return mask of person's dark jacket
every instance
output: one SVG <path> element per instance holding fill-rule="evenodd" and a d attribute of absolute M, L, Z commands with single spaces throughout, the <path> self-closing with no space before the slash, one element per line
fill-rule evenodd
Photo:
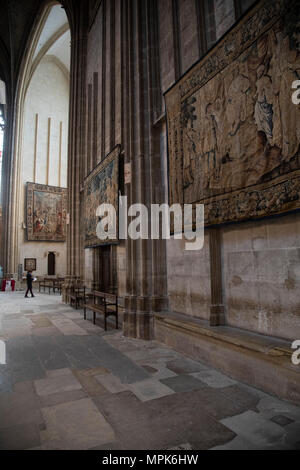
<path fill-rule="evenodd" d="M 31 273 L 29 272 L 28 271 L 26 278 L 27 276 L 27 285 L 28 287 L 32 287 L 33 277 Z"/>

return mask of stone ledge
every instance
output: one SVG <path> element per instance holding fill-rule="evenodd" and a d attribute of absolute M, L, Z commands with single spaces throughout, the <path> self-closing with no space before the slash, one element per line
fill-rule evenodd
<path fill-rule="evenodd" d="M 211 327 L 205 320 L 189 317 L 185 315 L 173 313 L 155 314 L 155 338 L 160 341 L 195 359 L 205 362 L 234 378 L 280 397 L 299 404 L 300 400 L 300 366 L 292 365 L 291 360 L 292 350 L 288 341 L 249 332 L 227 326 Z"/>

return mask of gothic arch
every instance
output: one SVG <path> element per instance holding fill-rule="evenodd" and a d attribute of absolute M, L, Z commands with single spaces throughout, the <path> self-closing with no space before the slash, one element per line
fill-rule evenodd
<path fill-rule="evenodd" d="M 9 195 L 7 196 L 9 209 L 6 218 L 6 230 L 10 235 L 5 248 L 5 255 L 4 264 L 6 273 L 16 273 L 18 261 L 18 218 L 20 210 L 20 191 L 22 152 L 23 118 L 26 93 L 34 72 L 42 57 L 56 40 L 63 35 L 70 26 L 67 24 L 63 25 L 56 33 L 52 35 L 36 58 L 34 56 L 40 37 L 53 6 L 62 4 L 62 2 L 51 0 L 45 0 L 40 7 L 40 8 L 28 37 L 20 67 L 16 87 L 15 100 L 13 106 L 13 117 L 12 132 L 11 169 L 10 174 L 6 178 L 10 178 Z M 65 10 L 69 22 L 68 6 Z"/>

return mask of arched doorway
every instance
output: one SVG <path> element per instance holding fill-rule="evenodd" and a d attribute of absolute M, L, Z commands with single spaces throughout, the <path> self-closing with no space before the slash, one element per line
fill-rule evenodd
<path fill-rule="evenodd" d="M 53 252 L 49 252 L 48 255 L 48 268 L 47 273 L 50 277 L 51 276 L 55 275 L 55 253 Z"/>

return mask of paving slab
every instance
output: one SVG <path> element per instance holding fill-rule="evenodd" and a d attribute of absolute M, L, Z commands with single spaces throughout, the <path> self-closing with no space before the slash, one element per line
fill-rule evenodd
<path fill-rule="evenodd" d="M 100 384 L 100 382 L 95 379 L 95 375 L 91 374 L 87 374 L 85 370 L 81 371 L 82 370 L 73 370 L 73 372 L 77 379 L 81 384 L 83 388 L 83 389 L 90 397 L 105 396 L 108 394 L 110 394 L 104 386 Z"/>
<path fill-rule="evenodd" d="M 137 398 L 143 402 L 160 398 L 169 395 L 171 395 L 175 392 L 171 388 L 157 380 L 152 378 L 148 379 L 131 384 L 128 385 L 128 388 L 135 394 Z"/>
<path fill-rule="evenodd" d="M 113 393 L 119 393 L 128 390 L 128 386 L 121 383 L 121 382 L 118 377 L 117 377 L 112 374 L 103 374 L 99 375 L 96 375 L 95 378 L 102 386 L 110 392 Z"/>
<path fill-rule="evenodd" d="M 149 374 L 141 367 L 137 365 L 124 354 L 114 348 L 105 341 L 102 337 L 95 335 L 89 335 L 89 336 L 80 338 L 81 343 L 86 349 L 90 351 L 98 357 L 101 365 L 111 371 L 114 375 L 118 377 L 122 383 L 134 383 L 149 378 Z"/>
<path fill-rule="evenodd" d="M 160 382 L 172 389 L 175 392 L 184 392 L 188 391 L 195 390 L 202 388 L 205 386 L 201 381 L 194 377 L 190 375 L 182 375 L 184 374 L 173 377 L 170 377 L 165 379 L 161 379 Z"/>
<path fill-rule="evenodd" d="M 208 367 L 198 362 L 188 358 L 182 356 L 174 360 L 170 361 L 167 362 L 166 365 L 169 369 L 177 374 L 183 374 L 199 372 L 204 370 L 208 370 Z"/>
<path fill-rule="evenodd" d="M 53 326 L 53 323 L 44 315 L 28 315 L 27 318 L 29 318 L 31 321 L 33 326 L 41 328 L 42 327 L 49 327 Z"/>
<path fill-rule="evenodd" d="M 51 442 L 55 446 L 55 442 L 59 441 L 61 448 L 68 450 L 84 450 L 111 442 L 115 440 L 115 435 L 113 429 L 89 397 L 72 402 L 66 403 L 44 408 L 42 410 L 46 426 L 46 430 L 42 437 L 44 445 L 46 440 L 48 448 L 51 448 Z"/>
<path fill-rule="evenodd" d="M 52 370 L 66 368 L 70 367 L 70 364 L 66 355 L 61 348 L 54 339 L 52 335 L 47 336 L 33 336 L 32 340 L 38 356 L 41 363 L 46 370 Z"/>
<path fill-rule="evenodd" d="M 191 374 L 195 377 L 205 383 L 209 386 L 213 388 L 223 388 L 228 387 L 237 383 L 236 381 L 221 373 L 215 370 L 213 370 L 205 369 L 205 370 Z"/>
<path fill-rule="evenodd" d="M 100 411 L 104 414 L 115 430 L 122 449 L 162 450 L 181 445 L 184 438 L 194 450 L 205 449 L 230 441 L 235 437 L 235 433 L 230 430 L 207 414 L 205 410 L 201 407 L 198 392 L 188 392 L 184 394 L 174 394 L 146 402 L 142 402 L 130 392 L 123 392 L 118 394 L 102 397 L 93 398 Z"/>
<path fill-rule="evenodd" d="M 72 368 L 77 370 L 86 369 L 94 367 L 100 367 L 103 365 L 103 361 L 92 351 L 86 347 L 86 343 L 81 341 L 82 338 L 90 338 L 83 336 L 71 336 L 62 335 L 55 337 L 55 341 L 62 350 L 66 356 Z"/>
<path fill-rule="evenodd" d="M 35 424 L 30 423 L 17 426 L 13 426 L 5 429 L 0 429 L 0 450 L 25 450 L 40 445 L 40 436 L 38 428 Z"/>
<path fill-rule="evenodd" d="M 87 332 L 73 321 L 63 316 L 51 316 L 51 321 L 54 325 L 59 330 L 65 335 L 73 335 L 71 336 L 77 335 L 81 336 L 82 335 L 87 335 Z"/>
<path fill-rule="evenodd" d="M 45 369 L 40 361 L 33 343 L 30 336 L 11 338 L 6 342 L 7 352 L 7 368 L 11 376 L 12 383 L 23 382 L 29 380 L 34 380 L 45 377 Z"/>
<path fill-rule="evenodd" d="M 268 420 L 266 420 L 256 412 L 249 410 L 241 414 L 232 417 L 226 418 L 221 421 L 225 426 L 233 431 L 241 438 L 260 449 L 266 449 L 271 446 L 284 444 L 286 432 L 282 427 Z"/>
<path fill-rule="evenodd" d="M 39 400 L 35 393 L 35 391 L 32 382 L 25 382 L 16 384 L 10 393 L 0 393 L 0 429 L 27 424 L 33 423 L 38 425 L 42 423 L 43 419 L 40 410 Z"/>
<path fill-rule="evenodd" d="M 33 327 L 31 332 L 32 336 L 56 336 L 62 333 L 53 325 L 54 326 L 44 327 Z"/>
<path fill-rule="evenodd" d="M 47 378 L 35 381 L 34 383 L 37 394 L 40 396 L 51 395 L 49 394 L 59 393 L 71 391 L 82 389 L 82 386 L 76 378 L 70 369 L 62 369 L 60 374 L 57 374 L 57 370 L 55 375 L 49 375 L 49 373 Z"/>
<path fill-rule="evenodd" d="M 154 378 L 158 380 L 163 379 L 165 379 L 171 377 L 175 377 L 178 375 L 177 374 L 169 369 L 163 363 L 153 362 L 155 363 L 151 363 L 141 364 L 144 369 Z"/>
<path fill-rule="evenodd" d="M 51 395 L 47 395 L 41 396 L 39 398 L 40 404 L 42 408 L 48 407 L 56 405 L 63 403 L 75 401 L 84 398 L 88 397 L 87 393 L 82 389 L 78 390 L 75 390 L 63 392 L 53 393 Z"/>

